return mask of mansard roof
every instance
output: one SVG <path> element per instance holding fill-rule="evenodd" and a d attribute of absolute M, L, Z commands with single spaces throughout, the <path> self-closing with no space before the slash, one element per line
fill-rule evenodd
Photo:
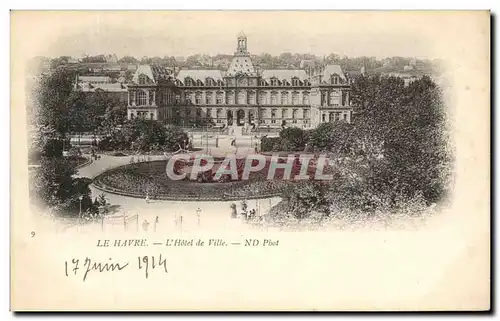
<path fill-rule="evenodd" d="M 296 69 L 276 69 L 274 70 L 263 70 L 262 73 L 262 78 L 266 80 L 273 78 L 276 78 L 280 80 L 286 80 L 291 81 L 292 78 L 297 78 L 302 81 L 309 79 L 305 71 L 306 70 Z"/>
<path fill-rule="evenodd" d="M 338 75 L 341 79 L 346 80 L 346 77 L 341 68 L 340 65 L 326 65 L 323 72 L 323 79 L 328 79 L 333 75 Z"/>
<path fill-rule="evenodd" d="M 156 83 L 162 79 L 168 79 L 172 77 L 173 73 L 171 69 L 164 66 L 152 65 L 139 65 L 133 77 L 132 81 L 135 83 L 139 83 L 139 76 L 142 74 L 146 75 L 152 82 Z"/>
<path fill-rule="evenodd" d="M 185 78 L 190 78 L 194 80 L 195 81 L 201 80 L 204 84 L 206 79 L 207 78 L 211 78 L 215 80 L 215 81 L 222 80 L 222 74 L 220 70 L 208 69 L 188 69 L 184 70 L 180 70 L 176 78 L 183 82 L 185 81 Z"/>

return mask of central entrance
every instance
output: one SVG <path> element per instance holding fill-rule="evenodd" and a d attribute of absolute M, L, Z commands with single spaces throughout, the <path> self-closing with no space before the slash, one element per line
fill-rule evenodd
<path fill-rule="evenodd" d="M 243 126 L 245 121 L 245 114 L 244 110 L 241 109 L 237 111 L 237 125 L 239 126 Z"/>
<path fill-rule="evenodd" d="M 227 113 L 227 122 L 228 126 L 232 126 L 233 124 L 233 114 L 231 110 L 228 110 Z"/>

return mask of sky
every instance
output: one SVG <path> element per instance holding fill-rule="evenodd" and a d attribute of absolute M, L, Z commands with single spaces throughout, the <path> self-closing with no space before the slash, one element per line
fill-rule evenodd
<path fill-rule="evenodd" d="M 56 12 L 17 12 L 19 20 L 30 21 L 29 25 L 24 24 L 24 28 L 32 29 L 30 42 L 34 55 L 53 56 L 69 55 L 75 57 L 81 57 L 86 54 L 91 55 L 115 53 L 119 58 L 128 55 L 138 58 L 145 56 L 188 56 L 194 54 L 233 54 L 236 48 L 236 39 L 239 32 L 243 31 L 248 37 L 248 50 L 253 54 L 268 53 L 276 56 L 283 52 L 302 53 L 310 53 L 320 56 L 327 55 L 332 52 L 352 57 L 359 56 L 373 56 L 379 59 L 392 56 L 399 56 L 423 58 L 440 58 L 436 53 L 435 43 L 427 40 L 440 31 L 425 25 L 439 22 L 439 17 L 433 18 L 431 14 L 417 14 L 409 12 L 356 12 L 306 11 L 175 11 L 164 12 L 144 11 L 110 11 Z M 15 12 L 12 17 L 17 18 Z"/>

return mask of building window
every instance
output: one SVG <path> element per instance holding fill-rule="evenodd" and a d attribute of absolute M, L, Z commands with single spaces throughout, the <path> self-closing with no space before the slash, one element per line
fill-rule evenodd
<path fill-rule="evenodd" d="M 288 105 L 288 93 L 284 92 L 281 95 L 281 105 Z"/>
<path fill-rule="evenodd" d="M 338 84 L 339 82 L 339 77 L 337 75 L 333 75 L 331 78 L 331 83 L 334 84 Z"/>
<path fill-rule="evenodd" d="M 223 104 L 223 94 L 221 93 L 217 93 L 216 98 L 216 104 L 220 105 Z"/>
<path fill-rule="evenodd" d="M 330 105 L 337 106 L 341 105 L 340 104 L 341 94 L 339 91 L 334 91 L 330 93 Z"/>
<path fill-rule="evenodd" d="M 201 97 L 201 93 L 196 93 L 195 98 L 195 102 L 198 106 L 199 105 L 202 103 Z"/>
<path fill-rule="evenodd" d="M 193 86 L 193 82 L 192 79 L 187 77 L 184 82 L 185 84 L 185 86 Z"/>
<path fill-rule="evenodd" d="M 273 118 L 271 121 L 272 124 L 275 124 L 276 122 L 275 118 L 274 120 Z"/>
<path fill-rule="evenodd" d="M 245 93 L 243 92 L 239 92 L 237 96 L 237 104 L 245 104 Z"/>
<path fill-rule="evenodd" d="M 192 100 L 192 94 L 190 93 L 186 93 L 185 96 L 186 103 L 191 104 Z"/>
<path fill-rule="evenodd" d="M 175 104 L 180 104 L 180 94 L 175 94 Z"/>
<path fill-rule="evenodd" d="M 295 119 L 297 118 L 298 110 L 297 109 L 293 109 L 292 112 L 292 118 Z"/>
<path fill-rule="evenodd" d="M 298 121 L 294 119 L 292 122 L 294 124 L 298 123 L 296 122 Z"/>
<path fill-rule="evenodd" d="M 321 105 L 325 105 L 327 102 L 327 94 L 326 92 L 322 92 L 322 96 Z"/>
<path fill-rule="evenodd" d="M 347 113 L 344 113 L 343 116 L 343 118 L 346 122 L 347 120 Z"/>
<path fill-rule="evenodd" d="M 137 102 L 139 106 L 146 105 L 147 101 L 147 96 L 145 92 L 143 91 L 139 91 L 137 94 Z"/>
<path fill-rule="evenodd" d="M 228 104 L 234 104 L 234 93 L 230 92 L 228 93 L 227 94 L 227 98 Z"/>
<path fill-rule="evenodd" d="M 277 86 L 278 84 L 278 80 L 276 78 L 272 78 L 271 81 L 271 86 Z"/>
<path fill-rule="evenodd" d="M 293 78 L 292 81 L 292 86 L 300 86 L 300 82 L 298 78 Z"/>
<path fill-rule="evenodd" d="M 186 109 L 186 115 L 189 116 L 191 115 L 191 109 L 187 108 L 189 109 Z"/>
<path fill-rule="evenodd" d="M 207 118 L 211 118 L 212 117 L 211 112 L 211 108 L 207 108 L 206 112 L 206 116 Z"/>
<path fill-rule="evenodd" d="M 196 116 L 199 117 L 201 116 L 201 109 L 200 108 L 196 108 Z"/>
<path fill-rule="evenodd" d="M 271 112 L 271 118 L 276 118 L 276 109 L 272 109 Z"/>
<path fill-rule="evenodd" d="M 248 103 L 252 105 L 256 104 L 255 103 L 255 93 L 253 92 L 249 92 L 248 95 Z"/>
<path fill-rule="evenodd" d="M 277 93 L 271 93 L 271 103 L 272 105 L 276 105 L 277 103 Z"/>
<path fill-rule="evenodd" d="M 303 94 L 302 104 L 305 105 L 309 105 L 309 93 L 305 92 Z"/>
<path fill-rule="evenodd" d="M 217 108 L 216 112 L 216 116 L 217 118 L 221 118 L 222 116 L 222 110 L 221 108 Z"/>
<path fill-rule="evenodd" d="M 303 118 L 308 119 L 309 119 L 310 115 L 309 117 L 309 111 L 308 109 L 304 109 L 303 112 Z"/>
<path fill-rule="evenodd" d="M 299 97 L 298 93 L 292 93 L 292 104 L 294 105 L 298 105 L 299 103 Z"/>
<path fill-rule="evenodd" d="M 261 105 L 265 105 L 267 102 L 267 93 L 263 92 L 259 94 L 259 102 Z"/>
<path fill-rule="evenodd" d="M 206 81 L 206 86 L 213 86 L 214 81 L 213 80 L 212 78 L 207 78 Z"/>
<path fill-rule="evenodd" d="M 283 119 L 288 117 L 287 113 L 287 109 L 282 109 L 282 117 Z"/>
<path fill-rule="evenodd" d="M 326 114 L 322 114 L 322 122 L 325 122 L 326 120 Z"/>
<path fill-rule="evenodd" d="M 154 113 L 150 113 L 150 119 L 153 120 L 154 118 Z"/>
<path fill-rule="evenodd" d="M 212 104 L 212 93 L 206 93 L 205 102 L 205 104 L 209 105 Z"/>
<path fill-rule="evenodd" d="M 140 75 L 139 78 L 139 84 L 146 84 L 146 76 L 144 75 Z"/>

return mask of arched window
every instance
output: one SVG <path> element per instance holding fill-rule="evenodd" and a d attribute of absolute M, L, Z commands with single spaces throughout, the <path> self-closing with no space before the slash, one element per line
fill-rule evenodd
<path fill-rule="evenodd" d="M 283 119 L 288 117 L 287 109 L 282 109 L 282 117 Z"/>
<path fill-rule="evenodd" d="M 147 80 L 148 77 L 145 75 L 141 74 L 139 77 L 139 84 L 146 84 Z"/>
<path fill-rule="evenodd" d="M 198 106 L 199 105 L 202 103 L 201 98 L 202 96 L 200 92 L 198 92 L 197 94 L 196 92 L 195 98 L 195 102 Z"/>
<path fill-rule="evenodd" d="M 245 104 L 245 93 L 243 92 L 239 92 L 237 98 L 237 104 Z"/>
<path fill-rule="evenodd" d="M 211 108 L 207 108 L 206 111 L 206 116 L 207 118 L 211 118 L 212 116 Z"/>
<path fill-rule="evenodd" d="M 275 92 L 271 93 L 271 103 L 272 105 L 276 105 L 277 103 L 277 94 L 278 93 Z"/>
<path fill-rule="evenodd" d="M 308 105 L 309 103 L 309 94 L 308 92 L 304 92 L 303 95 L 302 104 L 304 105 Z"/>
<path fill-rule="evenodd" d="M 293 109 L 292 114 L 292 119 L 295 119 L 299 117 L 297 117 L 298 115 L 298 111 L 297 109 Z"/>
<path fill-rule="evenodd" d="M 262 92 L 260 93 L 259 94 L 259 104 L 263 105 L 267 104 L 267 94 L 266 92 Z"/>
<path fill-rule="evenodd" d="M 196 108 L 196 117 L 201 117 L 201 108 Z"/>
<path fill-rule="evenodd" d="M 191 78 L 187 77 L 186 77 L 184 81 L 185 86 L 193 86 L 193 82 Z"/>
<path fill-rule="evenodd" d="M 221 108 L 217 108 L 216 112 L 216 116 L 217 118 L 221 118 L 222 116 L 222 110 Z"/>
<path fill-rule="evenodd" d="M 234 104 L 234 93 L 232 92 L 228 92 L 227 94 L 227 98 L 228 104 Z"/>
<path fill-rule="evenodd" d="M 341 92 L 339 91 L 332 91 L 330 94 L 330 105 L 336 106 L 340 105 L 341 96 Z"/>
<path fill-rule="evenodd" d="M 146 105 L 147 101 L 147 96 L 145 92 L 143 91 L 139 91 L 137 94 L 137 104 L 140 106 Z"/>
<path fill-rule="evenodd" d="M 223 104 L 223 93 L 220 92 L 216 94 L 216 104 L 219 105 Z"/>
<path fill-rule="evenodd" d="M 292 81 L 292 86 L 299 86 L 300 84 L 300 82 L 298 78 L 293 78 Z"/>
<path fill-rule="evenodd" d="M 298 93 L 294 92 L 293 94 L 292 92 L 292 104 L 294 105 L 298 105 L 299 103 L 299 97 Z"/>
<path fill-rule="evenodd" d="M 278 84 L 278 79 L 274 78 L 272 78 L 271 81 L 271 86 L 277 86 Z"/>
<path fill-rule="evenodd" d="M 266 118 L 268 116 L 267 113 L 267 109 L 263 108 L 261 108 L 260 111 L 260 118 Z"/>
<path fill-rule="evenodd" d="M 309 111 L 308 109 L 303 109 L 303 117 L 304 119 L 308 119 L 310 118 Z"/>
<path fill-rule="evenodd" d="M 255 103 L 255 94 L 256 96 L 255 92 L 248 92 L 248 103 L 252 105 L 256 104 Z"/>
<path fill-rule="evenodd" d="M 281 105 L 287 105 L 288 103 L 288 93 L 286 92 L 282 92 L 281 97 Z"/>
<path fill-rule="evenodd" d="M 211 92 L 207 92 L 206 95 L 205 100 L 205 104 L 210 105 L 213 103 L 213 99 L 212 94 Z"/>
<path fill-rule="evenodd" d="M 213 86 L 214 82 L 214 80 L 212 78 L 208 77 L 206 79 L 206 86 Z"/>
<path fill-rule="evenodd" d="M 276 115 L 277 109 L 272 109 L 271 112 L 271 118 L 276 118 Z"/>
<path fill-rule="evenodd" d="M 332 75 L 331 78 L 331 84 L 337 84 L 339 83 L 339 79 L 338 75 Z"/>

